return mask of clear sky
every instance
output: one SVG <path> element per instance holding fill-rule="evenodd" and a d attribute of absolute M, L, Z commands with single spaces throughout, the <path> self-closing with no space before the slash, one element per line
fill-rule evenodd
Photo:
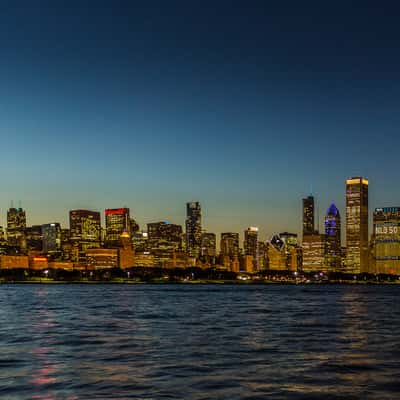
<path fill-rule="evenodd" d="M 331 201 L 335 201 L 344 218 L 344 182 L 347 177 L 361 175 L 370 179 L 370 206 L 400 206 L 399 166 L 400 124 L 400 9 L 395 2 L 362 1 L 356 6 L 349 2 L 187 1 L 1 1 L 0 6 L 0 168 L 1 174 L 0 221 L 4 226 L 6 212 L 11 200 L 21 200 L 30 224 L 58 221 L 65 225 L 69 210 L 75 208 L 101 209 L 127 205 L 140 224 L 164 219 L 183 224 L 186 201 L 196 200 L 202 203 L 205 228 L 209 231 L 242 231 L 249 225 L 259 225 L 262 239 L 283 230 L 299 232 L 301 224 L 301 198 L 309 193 L 311 185 L 318 202 L 321 218 Z"/>

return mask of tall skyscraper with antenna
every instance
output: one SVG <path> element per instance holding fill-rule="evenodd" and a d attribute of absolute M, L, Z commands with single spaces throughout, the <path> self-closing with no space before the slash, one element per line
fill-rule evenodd
<path fill-rule="evenodd" d="M 26 246 L 26 238 L 25 234 L 26 226 L 26 213 L 21 207 L 17 208 L 11 207 L 7 212 L 7 239 L 8 245 L 13 246 L 19 247 L 24 250 Z M 13 205 L 13 201 L 11 204 Z"/>

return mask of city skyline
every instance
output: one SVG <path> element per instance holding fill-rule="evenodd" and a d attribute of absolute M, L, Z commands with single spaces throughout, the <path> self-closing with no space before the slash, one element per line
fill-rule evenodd
<path fill-rule="evenodd" d="M 246 222 L 244 216 L 240 214 L 236 216 L 218 217 L 213 216 L 209 209 L 205 206 L 203 201 L 200 200 L 201 207 L 207 211 L 201 215 L 204 221 L 202 224 L 203 231 L 216 233 L 218 237 L 221 233 L 228 232 L 235 232 L 239 233 L 241 240 L 244 240 L 244 231 L 250 226 L 256 226 L 258 229 L 263 240 L 269 240 L 275 234 L 281 232 L 291 232 L 296 233 L 301 238 L 303 234 L 303 211 L 304 204 L 301 204 L 301 198 L 308 198 L 311 196 L 314 200 L 314 208 L 315 229 L 320 232 L 324 232 L 324 223 L 325 213 L 328 207 L 333 203 L 337 206 L 341 214 L 345 215 L 346 193 L 346 187 L 344 182 L 343 197 L 337 201 L 331 201 L 326 204 L 321 204 L 320 197 L 313 193 L 300 194 L 296 199 L 297 205 L 297 213 L 294 220 L 290 220 L 283 215 L 278 220 L 277 229 L 273 230 L 268 223 L 262 225 L 261 221 L 267 221 L 261 218 L 258 222 L 256 218 L 250 219 L 253 223 Z M 178 209 L 176 215 L 169 216 L 160 211 L 159 217 L 153 218 L 146 216 L 139 216 L 136 212 L 135 208 L 131 207 L 124 202 L 121 202 L 113 207 L 106 205 L 103 209 L 95 208 L 81 207 L 71 208 L 65 211 L 62 217 L 55 218 L 47 220 L 40 220 L 39 217 L 32 214 L 30 209 L 26 207 L 24 202 L 20 200 L 16 201 L 11 200 L 4 213 L 0 213 L 0 226 L 7 227 L 7 221 L 5 217 L 7 210 L 13 207 L 17 208 L 21 207 L 26 213 L 27 225 L 31 226 L 40 224 L 58 222 L 64 227 L 69 226 L 69 218 L 68 213 L 72 210 L 87 210 L 100 213 L 100 219 L 102 227 L 106 225 L 105 211 L 109 209 L 121 209 L 126 207 L 131 210 L 132 216 L 144 231 L 148 223 L 166 221 L 185 227 L 185 223 L 187 216 L 185 212 L 185 204 L 194 202 L 192 201 L 185 201 L 181 204 L 175 205 L 174 209 Z M 369 236 L 372 232 L 372 226 L 373 210 L 376 208 L 389 207 L 396 207 L 393 203 L 385 204 L 375 199 L 377 206 L 371 205 L 369 208 L 368 218 L 369 222 Z M 218 225 L 221 229 L 217 230 L 210 228 L 216 224 L 210 223 L 214 218 L 223 222 Z M 341 235 L 344 242 L 346 235 L 345 229 L 347 224 L 343 223 L 341 227 Z M 245 222 L 241 223 L 231 220 L 232 218 Z M 236 230 L 227 228 L 231 226 L 236 226 Z M 369 191 L 369 200 L 371 204 L 371 191 Z M 182 214 L 178 214 L 180 210 Z"/>
<path fill-rule="evenodd" d="M 156 2 L 148 5 L 122 1 L 114 6 L 99 0 L 95 9 L 72 2 L 62 5 L 43 0 L 40 7 L 25 1 L 3 7 L 0 22 L 7 33 L 1 40 L 2 56 L 7 62 L 0 68 L 0 136 L 7 144 L 0 157 L 3 191 L 0 201 L 0 209 L 8 209 L 11 199 L 22 200 L 32 224 L 45 220 L 66 223 L 65 210 L 81 208 L 99 210 L 109 207 L 131 207 L 141 225 L 153 220 L 168 219 L 181 224 L 186 216 L 179 205 L 198 199 L 208 211 L 203 223 L 212 231 L 242 231 L 246 226 L 260 225 L 260 235 L 269 235 L 280 230 L 300 232 L 298 197 L 306 197 L 311 187 L 319 205 L 319 216 L 333 201 L 344 214 L 343 181 L 348 176 L 367 176 L 373 184 L 370 199 L 371 208 L 397 205 L 400 188 L 392 183 L 397 180 L 399 134 L 398 101 L 400 97 L 397 10 L 376 8 L 372 2 L 363 2 L 363 8 L 352 6 L 330 8 L 322 4 L 307 8 L 295 3 L 288 7 L 255 1 L 251 4 L 225 2 L 194 4 Z M 383 136 L 391 143 L 381 152 L 373 152 Z"/>

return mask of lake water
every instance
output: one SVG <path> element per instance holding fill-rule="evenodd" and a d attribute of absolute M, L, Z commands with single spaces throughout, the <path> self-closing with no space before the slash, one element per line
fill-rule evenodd
<path fill-rule="evenodd" d="M 240 399 L 400 399 L 400 286 L 322 285 L 78 285 L 0 285 L 0 398 L 7 399 Z"/>

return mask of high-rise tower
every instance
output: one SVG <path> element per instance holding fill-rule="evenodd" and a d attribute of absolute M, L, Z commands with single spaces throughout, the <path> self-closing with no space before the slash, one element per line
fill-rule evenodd
<path fill-rule="evenodd" d="M 258 262 L 258 255 L 259 257 L 258 246 L 259 242 L 258 241 L 258 228 L 256 227 L 250 227 L 244 231 L 244 256 L 250 256 L 252 260 L 253 264 L 255 270 L 258 270 L 259 263 Z"/>
<path fill-rule="evenodd" d="M 311 195 L 306 198 L 303 199 L 303 236 L 306 235 L 315 233 L 315 226 L 314 205 L 314 197 Z"/>
<path fill-rule="evenodd" d="M 368 180 L 361 177 L 354 177 L 346 180 L 346 245 L 347 249 L 346 266 L 346 272 L 355 274 L 364 272 L 368 272 L 368 259 L 369 261 L 368 251 Z"/>
<path fill-rule="evenodd" d="M 201 216 L 201 206 L 199 202 L 187 202 L 186 233 L 186 250 L 188 254 L 192 257 L 198 258 L 200 254 L 201 244 L 202 231 Z"/>
<path fill-rule="evenodd" d="M 11 207 L 7 212 L 7 241 L 10 246 L 17 246 L 23 248 L 27 247 L 26 246 L 25 232 L 26 228 L 26 215 L 25 211 L 21 208 L 17 208 Z"/>
<path fill-rule="evenodd" d="M 329 271 L 335 272 L 339 272 L 341 269 L 341 220 L 339 211 L 333 202 L 328 209 L 326 213 L 325 220 L 325 263 Z"/>
<path fill-rule="evenodd" d="M 131 233 L 131 229 L 130 225 L 131 221 L 130 216 L 130 212 L 129 208 L 118 208 L 114 209 L 105 209 L 106 235 L 105 242 L 108 247 L 121 247 L 121 237 L 122 233 L 126 232 Z"/>

